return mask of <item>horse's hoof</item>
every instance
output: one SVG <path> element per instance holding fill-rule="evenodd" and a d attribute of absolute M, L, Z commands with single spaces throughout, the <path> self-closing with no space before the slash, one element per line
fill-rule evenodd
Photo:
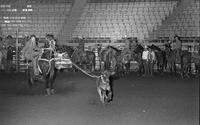
<path fill-rule="evenodd" d="M 190 78 L 190 75 L 187 74 L 187 76 L 186 74 L 187 78 Z"/>
<path fill-rule="evenodd" d="M 53 89 L 51 89 L 51 94 L 54 95 L 55 94 L 55 90 Z"/>
<path fill-rule="evenodd" d="M 45 91 L 44 96 L 46 96 L 46 97 L 51 95 L 52 94 L 46 92 Z"/>
<path fill-rule="evenodd" d="M 46 96 L 52 95 L 51 94 L 51 93 L 50 89 L 46 89 Z"/>

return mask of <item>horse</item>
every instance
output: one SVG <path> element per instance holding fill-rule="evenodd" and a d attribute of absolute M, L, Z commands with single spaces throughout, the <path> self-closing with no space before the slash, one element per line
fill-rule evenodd
<path fill-rule="evenodd" d="M 191 69 L 191 64 L 192 54 L 189 52 L 185 50 L 181 52 L 181 74 L 182 78 L 185 76 L 189 78 L 190 77 Z"/>
<path fill-rule="evenodd" d="M 0 70 L 4 70 L 5 68 L 5 66 L 7 58 L 7 52 L 6 48 L 2 47 L 0 49 Z"/>
<path fill-rule="evenodd" d="M 166 56 L 165 51 L 163 51 L 157 46 L 153 44 L 149 47 L 149 48 L 153 50 L 155 53 L 156 58 L 156 62 L 158 69 L 157 68 L 158 72 L 163 73 L 164 71 L 165 66 L 166 68 Z"/>
<path fill-rule="evenodd" d="M 103 62 L 103 66 L 102 64 L 101 69 L 104 70 L 115 71 L 119 72 L 120 71 L 119 69 L 121 65 L 122 67 L 122 65 L 121 61 L 122 63 L 120 52 L 121 51 L 116 48 L 112 46 L 107 46 L 107 47 L 102 50 L 101 49 L 100 56 L 101 65 Z"/>
<path fill-rule="evenodd" d="M 143 64 L 142 58 L 142 54 L 144 50 L 143 46 L 139 44 L 135 44 L 137 45 L 133 48 L 132 56 L 133 62 L 134 60 L 137 64 L 138 65 L 134 64 L 133 68 L 134 66 L 134 71 L 138 72 L 139 77 L 141 75 L 142 75 L 144 69 Z"/>
<path fill-rule="evenodd" d="M 196 74 L 200 74 L 200 55 L 198 53 L 194 53 L 193 51 L 192 56 L 192 61 L 190 62 L 194 63 L 195 68 L 195 72 Z"/>
<path fill-rule="evenodd" d="M 123 70 L 124 74 L 128 74 L 130 71 L 130 62 L 132 59 L 132 53 L 130 49 L 128 48 L 124 48 L 121 52 L 122 62 Z"/>
<path fill-rule="evenodd" d="M 167 47 L 165 49 L 166 58 L 167 66 L 165 67 L 169 68 L 171 74 L 176 72 L 176 64 L 175 66 L 176 62 L 176 58 L 175 51 L 171 50 L 171 48 Z"/>
<path fill-rule="evenodd" d="M 46 89 L 46 95 L 50 95 L 54 94 L 54 87 L 53 85 L 55 81 L 56 73 L 54 57 L 54 53 L 53 49 L 48 48 L 44 48 L 42 53 L 38 60 L 38 66 L 40 73 L 40 75 L 39 76 L 35 76 L 34 73 L 33 65 L 29 64 L 28 67 L 27 74 L 28 72 L 28 82 L 31 88 L 33 86 L 36 81 L 41 81 L 45 83 Z"/>
<path fill-rule="evenodd" d="M 75 49 L 72 55 L 71 54 L 71 59 L 73 63 L 83 66 L 84 69 L 86 70 L 90 69 L 89 70 L 93 72 L 94 71 L 95 63 L 95 53 L 91 51 L 84 51 L 80 49 L 76 49 L 76 51 Z"/>
<path fill-rule="evenodd" d="M 191 71 L 191 64 L 192 54 L 189 52 L 185 50 L 182 50 L 180 56 L 180 61 L 176 59 L 178 58 L 177 55 L 178 57 L 176 50 L 171 50 L 168 48 L 165 49 L 166 55 L 167 63 L 170 68 L 171 72 L 172 74 L 172 72 L 177 73 L 177 68 L 181 69 L 180 70 L 180 74 L 183 79 L 184 76 L 189 77 L 190 77 L 189 75 Z"/>
<path fill-rule="evenodd" d="M 75 51 L 73 47 L 64 45 L 60 46 L 61 45 L 57 45 L 56 48 L 56 50 L 62 53 L 67 52 L 70 58 L 71 58 L 72 55 L 74 51 Z"/>

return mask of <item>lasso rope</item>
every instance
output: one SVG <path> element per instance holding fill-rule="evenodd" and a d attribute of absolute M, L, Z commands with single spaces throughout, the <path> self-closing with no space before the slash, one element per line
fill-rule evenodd
<path fill-rule="evenodd" d="M 88 73 L 77 65 L 73 63 L 71 64 L 76 67 L 78 69 L 83 73 L 88 76 L 94 78 L 100 78 L 100 76 L 92 75 Z"/>

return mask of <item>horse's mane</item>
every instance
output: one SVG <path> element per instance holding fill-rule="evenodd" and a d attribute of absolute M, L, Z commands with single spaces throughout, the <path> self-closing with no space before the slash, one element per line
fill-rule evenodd
<path fill-rule="evenodd" d="M 110 48 L 117 52 L 121 52 L 122 51 L 113 46 L 107 46 L 106 49 L 109 49 Z"/>
<path fill-rule="evenodd" d="M 136 45 L 136 49 L 133 51 L 137 53 L 143 52 L 144 49 L 142 45 L 138 44 Z"/>

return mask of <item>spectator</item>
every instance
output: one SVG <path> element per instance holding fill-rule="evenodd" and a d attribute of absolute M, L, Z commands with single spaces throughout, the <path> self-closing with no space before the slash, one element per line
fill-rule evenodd
<path fill-rule="evenodd" d="M 149 75 L 152 76 L 153 76 L 153 71 L 154 73 L 153 68 L 154 70 L 155 56 L 155 52 L 151 50 L 153 49 L 149 48 L 148 61 Z"/>
<path fill-rule="evenodd" d="M 145 77 L 149 75 L 149 71 L 148 68 L 149 70 L 148 65 L 148 55 L 149 53 L 148 48 L 145 44 L 144 52 L 143 50 L 142 57 L 144 69 L 144 75 L 142 76 L 146 76 Z"/>
<path fill-rule="evenodd" d="M 181 54 L 182 44 L 180 40 L 179 36 L 175 35 L 174 38 L 174 40 L 175 44 L 174 49 L 176 53 L 176 57 L 178 58 L 176 58 L 179 63 L 181 60 Z"/>

